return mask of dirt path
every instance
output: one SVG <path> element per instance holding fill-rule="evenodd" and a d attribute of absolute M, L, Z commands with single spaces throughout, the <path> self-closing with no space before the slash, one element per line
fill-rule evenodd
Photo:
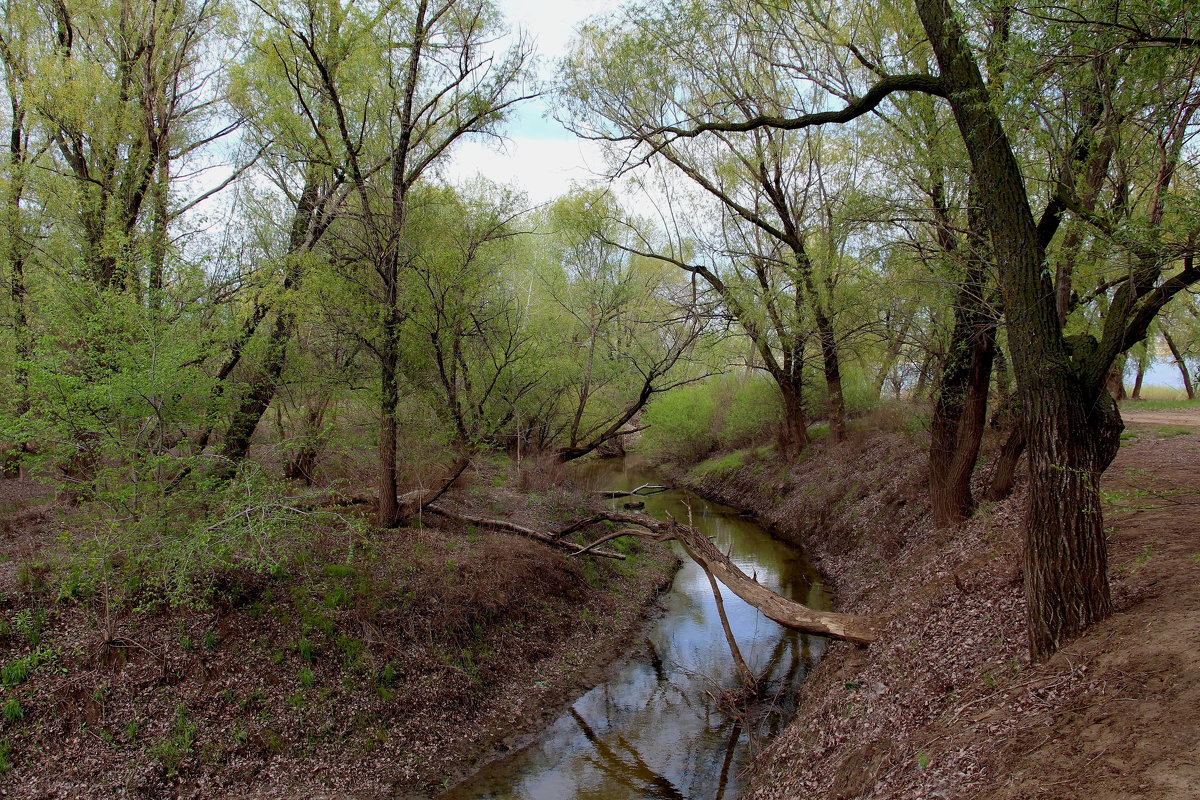
<path fill-rule="evenodd" d="M 1121 412 L 1122 418 L 1127 426 L 1145 426 L 1149 425 L 1166 426 L 1200 427 L 1200 409 L 1192 408 L 1173 410 L 1141 411 L 1123 408 Z"/>

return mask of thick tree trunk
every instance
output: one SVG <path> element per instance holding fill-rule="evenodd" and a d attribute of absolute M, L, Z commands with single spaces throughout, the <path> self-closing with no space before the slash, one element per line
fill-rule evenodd
<path fill-rule="evenodd" d="M 1027 421 L 1031 486 L 1027 515 L 1024 560 L 1025 592 L 1028 602 L 1030 649 L 1036 659 L 1050 654 L 1098 620 L 1111 614 L 1111 599 L 1107 573 L 1107 547 L 1101 511 L 1100 476 L 1116 454 L 1123 425 L 1109 392 L 1068 391 L 1042 391 L 1031 404 L 1034 412 Z"/>
<path fill-rule="evenodd" d="M 917 9 L 939 65 L 943 85 L 968 153 L 999 272 L 1013 362 L 1024 417 L 1030 460 L 1030 491 L 1025 527 L 1024 570 L 1030 652 L 1039 661 L 1111 611 L 1106 552 L 1099 493 L 1099 477 L 1116 452 L 1121 424 L 1112 399 L 1103 388 L 1104 368 L 1098 370 L 1085 344 L 1073 351 L 1062 335 L 1054 287 L 1045 268 L 1044 242 L 1030 209 L 1021 172 L 972 53 L 962 33 L 949 0 L 916 0 Z"/>
<path fill-rule="evenodd" d="M 1186 363 L 1179 349 L 1167 330 L 1163 327 L 1162 332 L 1163 336 L 1168 346 L 1182 377 L 1183 384 L 1189 400 L 1195 399 L 1195 393 Z"/>
<path fill-rule="evenodd" d="M 965 296 L 978 289 L 965 287 L 960 293 L 961 312 L 953 334 L 931 424 L 931 441 L 929 454 L 931 506 L 935 525 L 940 528 L 962 524 L 974 510 L 971 482 L 985 428 L 988 393 L 995 346 L 995 328 L 993 322 L 983 319 L 983 314 L 966 306 L 971 300 Z"/>
<path fill-rule="evenodd" d="M 779 440 L 781 454 L 786 458 L 794 458 L 808 446 L 809 438 L 800 387 L 787 380 L 777 381 L 777 385 L 781 393 L 783 408 Z"/>

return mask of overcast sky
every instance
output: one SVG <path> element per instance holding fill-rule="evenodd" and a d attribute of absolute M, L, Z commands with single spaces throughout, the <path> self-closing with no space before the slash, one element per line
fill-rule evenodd
<path fill-rule="evenodd" d="M 465 180 L 479 174 L 499 183 L 521 186 L 533 205 L 543 203 L 567 192 L 573 183 L 585 183 L 604 167 L 598 145 L 577 139 L 547 115 L 547 104 L 540 99 L 519 105 L 505 124 L 505 143 L 470 141 L 458 145 L 445 174 L 454 181 Z M 520 28 L 535 39 L 544 74 L 550 72 L 579 24 L 590 17 L 616 9 L 621 4 L 616 0 L 499 0 L 499 5 L 513 29 Z"/>

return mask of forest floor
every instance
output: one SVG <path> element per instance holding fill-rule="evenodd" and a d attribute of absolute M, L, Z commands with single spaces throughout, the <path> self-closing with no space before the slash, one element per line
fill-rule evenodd
<path fill-rule="evenodd" d="M 1146 413 L 1126 408 L 1122 448 L 1102 480 L 1115 614 L 1041 664 L 1030 665 L 1025 638 L 1020 549 L 1024 486 L 1004 502 L 987 505 L 959 532 L 932 529 L 924 487 L 926 434 L 896 425 L 892 433 L 859 429 L 840 445 L 820 445 L 802 462 L 787 469 L 748 450 L 739 458 L 715 458 L 691 470 L 689 483 L 714 498 L 755 511 L 781 534 L 808 549 L 836 592 L 838 610 L 880 615 L 883 633 L 867 650 L 835 644 L 805 683 L 795 720 L 766 750 L 755 766 L 749 797 L 764 800 L 803 798 L 1071 798 L 1200 798 L 1200 529 L 1200 414 L 1190 410 Z M 980 482 L 991 472 L 986 455 L 981 461 Z"/>
<path fill-rule="evenodd" d="M 526 538 L 474 529 L 427 514 L 422 526 L 355 536 L 332 532 L 294 552 L 285 569 L 271 574 L 234 570 L 218 575 L 206 609 L 169 608 L 165 603 L 108 608 L 103 596 L 63 599 L 73 549 L 79 548 L 78 507 L 56 502 L 32 481 L 2 480 L 0 486 L 0 796 L 29 798 L 162 797 L 419 797 L 456 781 L 487 756 L 514 746 L 580 693 L 604 678 L 675 571 L 677 559 L 661 545 L 629 545 L 629 561 L 572 559 Z M 517 492 L 487 471 L 469 474 L 441 502 L 472 513 L 550 529 L 578 515 L 587 498 L 560 486 Z"/>

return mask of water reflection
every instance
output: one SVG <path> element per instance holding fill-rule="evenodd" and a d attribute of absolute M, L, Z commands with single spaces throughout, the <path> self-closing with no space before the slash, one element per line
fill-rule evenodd
<path fill-rule="evenodd" d="M 649 626 L 644 641 L 614 677 L 584 695 L 531 745 L 492 765 L 443 796 L 444 800 L 485 798 L 633 800 L 637 798 L 717 800 L 738 795 L 754 742 L 775 734 L 791 713 L 790 691 L 814 665 L 825 646 L 825 639 L 785 630 L 727 591 L 723 593 L 727 616 L 746 661 L 778 701 L 771 710 L 746 719 L 724 712 L 716 702 L 722 690 L 736 686 L 738 672 L 728 649 L 708 581 L 698 566 L 686 559 L 669 592 L 660 599 L 667 612 Z M 769 588 L 818 609 L 830 608 L 829 599 L 814 570 L 800 554 L 776 541 L 756 525 L 729 509 L 680 492 L 673 491 L 646 497 L 646 512 L 664 519 L 667 512 L 686 520 L 690 501 L 694 522 L 747 573 Z M 653 474 L 628 460 L 599 462 L 581 471 L 580 480 L 590 488 L 629 489 L 656 480 Z"/>

